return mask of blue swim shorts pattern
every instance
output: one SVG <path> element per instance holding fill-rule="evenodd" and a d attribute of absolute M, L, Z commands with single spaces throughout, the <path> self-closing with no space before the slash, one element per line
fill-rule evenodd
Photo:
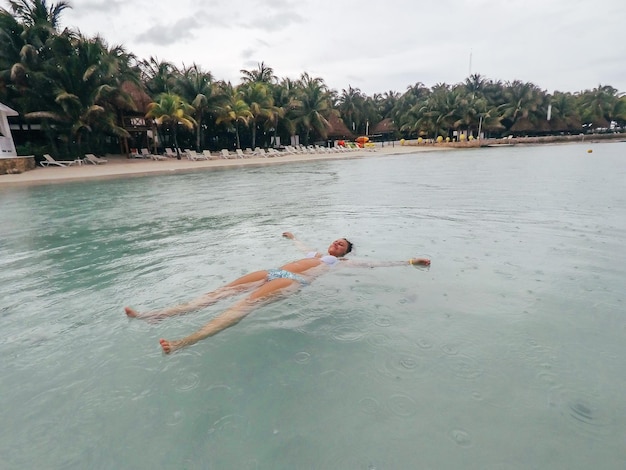
<path fill-rule="evenodd" d="M 268 269 L 267 281 L 281 278 L 294 280 L 298 282 L 302 285 L 308 284 L 305 278 L 299 275 L 285 270 L 275 269 Z"/>

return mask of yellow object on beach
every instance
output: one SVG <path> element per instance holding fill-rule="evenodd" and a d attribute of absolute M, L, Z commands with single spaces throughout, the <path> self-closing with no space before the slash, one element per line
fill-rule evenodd
<path fill-rule="evenodd" d="M 400 145 L 403 146 L 405 142 L 405 139 L 401 139 L 400 141 Z"/>
<path fill-rule="evenodd" d="M 443 142 L 443 138 L 442 136 L 438 136 L 436 140 L 437 143 L 439 143 Z"/>

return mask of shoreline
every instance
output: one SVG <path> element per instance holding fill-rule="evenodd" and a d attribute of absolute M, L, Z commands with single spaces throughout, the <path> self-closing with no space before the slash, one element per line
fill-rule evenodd
<path fill-rule="evenodd" d="M 147 159 L 130 159 L 123 155 L 106 155 L 108 163 L 99 165 L 85 164 L 79 166 L 61 167 L 55 166 L 43 167 L 39 166 L 33 170 L 21 173 L 0 175 L 0 188 L 38 185 L 55 184 L 86 181 L 188 173 L 200 171 L 212 171 L 239 168 L 304 162 L 334 160 L 343 160 L 421 152 L 428 152 L 452 150 L 446 147 L 419 147 L 408 145 L 403 146 L 397 143 L 387 143 L 384 147 L 377 145 L 374 150 L 365 149 L 346 153 L 287 155 L 268 157 L 260 157 L 206 160 L 194 161 L 184 158 L 180 160 L 170 159 L 162 161 Z"/>
<path fill-rule="evenodd" d="M 425 143 L 419 144 L 415 141 L 406 141 L 403 146 L 400 142 L 385 142 L 383 147 L 379 142 L 373 149 L 362 149 L 347 153 L 310 154 L 226 159 L 221 158 L 210 160 L 193 161 L 186 158 L 180 160 L 172 159 L 161 161 L 146 159 L 130 159 L 123 155 L 106 155 L 108 163 L 100 165 L 84 164 L 80 166 L 62 167 L 55 166 L 43 167 L 39 166 L 32 170 L 21 173 L 0 175 L 0 189 L 15 187 L 123 178 L 177 174 L 201 171 L 212 171 L 239 168 L 315 161 L 342 160 L 387 156 L 410 153 L 436 152 L 463 149 L 472 149 L 516 145 L 542 145 L 613 142 L 624 141 L 625 137 L 619 134 L 606 138 L 588 136 L 586 140 L 576 136 L 563 136 L 559 138 L 535 138 L 491 139 L 483 141 L 439 143 Z"/>

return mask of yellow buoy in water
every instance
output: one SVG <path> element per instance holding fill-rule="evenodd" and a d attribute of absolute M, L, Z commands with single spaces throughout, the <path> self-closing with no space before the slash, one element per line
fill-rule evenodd
<path fill-rule="evenodd" d="M 588 153 L 592 153 L 593 152 L 592 149 L 588 149 L 587 152 Z"/>

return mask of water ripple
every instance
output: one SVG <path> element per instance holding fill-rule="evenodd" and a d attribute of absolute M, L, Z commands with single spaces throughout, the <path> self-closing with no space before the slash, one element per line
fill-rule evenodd
<path fill-rule="evenodd" d="M 391 318 L 386 316 L 379 316 L 374 320 L 374 324 L 379 327 L 383 327 L 384 328 L 389 327 L 393 324 Z"/>
<path fill-rule="evenodd" d="M 390 396 L 386 402 L 386 406 L 390 412 L 397 416 L 404 417 L 409 417 L 415 415 L 417 412 L 417 405 L 416 401 L 409 396 L 403 393 L 397 393 Z"/>
<path fill-rule="evenodd" d="M 354 326 L 347 326 L 341 326 L 334 328 L 331 332 L 332 337 L 337 341 L 346 342 L 352 342 L 361 340 L 365 334 L 361 331 L 355 330 Z"/>
<path fill-rule="evenodd" d="M 589 437 L 597 437 L 610 435 L 613 432 L 617 431 L 613 415 L 614 411 L 605 405 L 606 400 L 599 396 L 593 395 L 583 391 L 571 390 L 560 388 L 556 388 L 551 391 L 549 402 L 550 406 L 557 408 L 573 429 Z"/>
<path fill-rule="evenodd" d="M 484 370 L 480 367 L 478 359 L 465 355 L 458 355 L 450 358 L 447 362 L 449 369 L 458 377 L 473 380 L 483 375 Z"/>
<path fill-rule="evenodd" d="M 467 448 L 473 446 L 470 434 L 466 430 L 457 428 L 450 431 L 449 436 L 452 440 L 454 442 L 461 447 Z"/>
<path fill-rule="evenodd" d="M 311 355 L 304 351 L 302 351 L 295 354 L 295 362 L 299 363 L 300 364 L 304 364 L 310 361 Z"/>
<path fill-rule="evenodd" d="M 187 392 L 194 389 L 198 387 L 200 380 L 199 375 L 195 373 L 191 372 L 185 373 L 180 373 L 178 378 L 175 381 L 175 387 L 177 391 L 183 392 Z"/>
<path fill-rule="evenodd" d="M 375 398 L 371 397 L 363 397 L 359 402 L 359 408 L 364 414 L 372 415 L 376 414 L 379 410 L 380 406 L 378 402 Z"/>
<path fill-rule="evenodd" d="M 375 370 L 379 375 L 389 379 L 394 379 L 422 377 L 430 375 L 432 371 L 433 363 L 428 359 L 409 350 L 403 351 L 393 350 L 395 351 L 384 351 L 379 353 L 375 359 Z"/>

